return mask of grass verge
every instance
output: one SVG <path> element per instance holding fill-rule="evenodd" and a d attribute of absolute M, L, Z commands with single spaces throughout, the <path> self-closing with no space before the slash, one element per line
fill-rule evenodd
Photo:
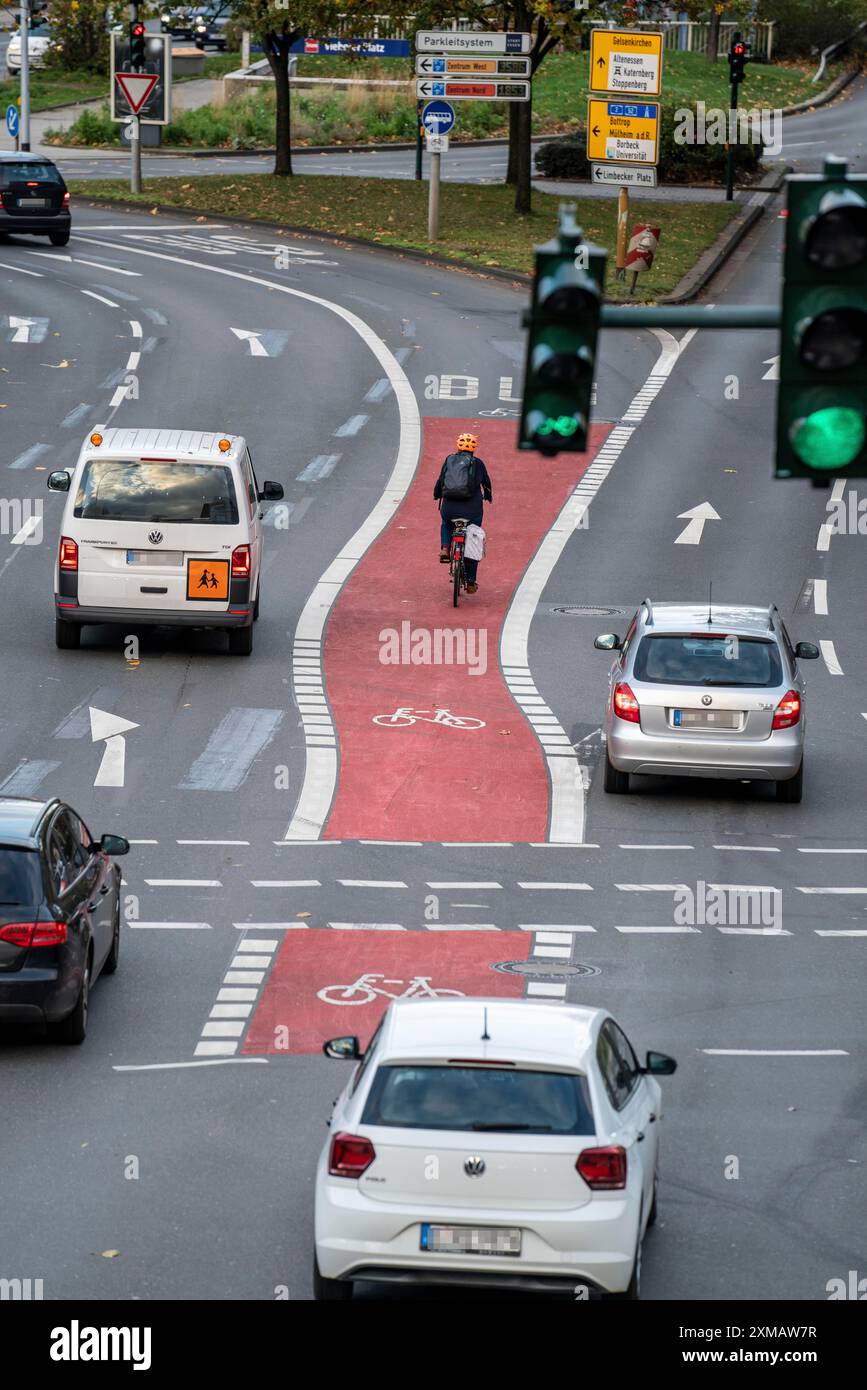
<path fill-rule="evenodd" d="M 35 68 L 30 74 L 31 111 L 36 112 L 58 106 L 105 97 L 109 86 L 109 77 L 84 70 L 69 72 L 49 72 Z M 20 90 L 19 78 L 0 80 L 0 107 L 4 110 L 10 104 L 16 104 Z"/>
<path fill-rule="evenodd" d="M 214 176 L 193 181 L 178 176 L 148 179 L 146 192 L 134 198 L 124 180 L 91 180 L 69 183 L 75 199 L 132 201 L 152 208 L 157 204 L 203 214 L 258 219 L 317 230 L 327 236 L 349 236 L 382 245 L 434 252 L 476 265 L 527 272 L 532 269 L 534 245 L 551 237 L 556 230 L 559 198 L 535 193 L 533 214 L 518 218 L 513 211 L 514 190 L 505 186 L 441 185 L 441 239 L 434 244 L 427 240 L 427 184 L 423 182 L 316 175 L 277 179 L 270 175 Z M 662 229 L 660 248 L 652 271 L 639 277 L 636 297 L 651 300 L 671 291 L 737 212 L 737 204 L 697 202 L 660 203 L 641 200 L 629 222 L 647 222 Z M 577 217 L 587 239 L 611 248 L 607 293 L 612 298 L 626 298 L 627 286 L 615 280 L 612 266 L 616 232 L 616 197 L 577 199 Z"/>

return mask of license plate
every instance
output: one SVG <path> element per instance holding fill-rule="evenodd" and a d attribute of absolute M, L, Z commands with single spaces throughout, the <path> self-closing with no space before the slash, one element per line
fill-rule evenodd
<path fill-rule="evenodd" d="M 126 555 L 127 565 L 144 566 L 173 567 L 181 568 L 182 563 L 182 552 L 166 551 L 145 551 L 128 549 Z"/>
<path fill-rule="evenodd" d="M 24 198 L 18 200 L 18 204 L 19 208 L 43 208 L 47 206 L 47 200 L 43 198 Z"/>
<path fill-rule="evenodd" d="M 497 1228 L 435 1225 L 424 1222 L 421 1227 L 420 1249 L 435 1253 L 521 1256 L 521 1230 L 517 1228 Z"/>
<path fill-rule="evenodd" d="M 738 711 L 715 710 L 676 709 L 672 711 L 672 722 L 675 727 L 692 726 L 712 727 L 724 729 L 734 729 L 739 727 L 740 715 Z"/>

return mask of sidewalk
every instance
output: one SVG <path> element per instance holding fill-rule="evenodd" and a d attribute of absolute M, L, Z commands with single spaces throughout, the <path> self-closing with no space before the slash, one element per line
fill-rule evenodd
<path fill-rule="evenodd" d="M 63 106 L 31 114 L 30 124 L 32 153 L 55 157 L 62 152 L 65 158 L 115 159 L 124 149 L 101 150 L 84 147 L 71 147 L 67 149 L 43 143 L 44 134 L 48 129 L 67 130 L 86 111 L 98 112 L 108 98 L 107 91 L 105 98 Z M 202 78 L 173 83 L 172 96 L 173 111 L 192 109 L 209 104 L 222 94 L 222 80 Z M 14 150 L 14 140 L 9 136 L 4 123 L 0 128 L 0 150 Z"/>

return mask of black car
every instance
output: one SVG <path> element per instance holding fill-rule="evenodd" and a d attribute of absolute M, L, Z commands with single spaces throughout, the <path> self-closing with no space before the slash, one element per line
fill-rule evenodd
<path fill-rule="evenodd" d="M 82 1043 L 86 1034 L 89 991 L 98 974 L 114 974 L 119 963 L 121 870 L 109 856 L 127 854 L 130 844 L 121 836 L 109 834 L 94 842 L 81 816 L 61 801 L 0 797 L 0 1023 L 44 1022 L 56 1041 Z"/>
<path fill-rule="evenodd" d="M 5 241 L 11 233 L 24 233 L 48 236 L 52 245 L 61 246 L 68 244 L 71 228 L 70 197 L 61 173 L 52 161 L 41 156 L 27 153 L 0 152 L 0 241 Z"/>
<path fill-rule="evenodd" d="M 227 27 L 230 22 L 230 16 L 221 12 L 205 11 L 199 13 L 196 17 L 193 37 L 197 48 L 203 51 L 206 47 L 214 47 L 225 52 L 227 48 Z"/>
<path fill-rule="evenodd" d="M 191 7 L 178 6 L 162 10 L 160 18 L 161 32 L 176 37 L 193 38 L 195 29 L 195 17 Z"/>

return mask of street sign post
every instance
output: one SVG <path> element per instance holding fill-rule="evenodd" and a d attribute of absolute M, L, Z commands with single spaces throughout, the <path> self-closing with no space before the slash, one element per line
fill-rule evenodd
<path fill-rule="evenodd" d="M 415 62 L 416 75 L 438 78 L 442 76 L 530 78 L 531 59 L 524 57 L 442 56 L 417 56 Z"/>
<path fill-rule="evenodd" d="M 455 110 L 447 101 L 429 101 L 423 108 L 420 120 L 425 130 L 430 160 L 428 218 L 428 240 L 433 241 L 438 239 L 439 225 L 441 154 L 448 146 L 448 133 L 455 124 Z"/>
<path fill-rule="evenodd" d="M 417 52 L 424 53 L 521 54 L 530 54 L 533 36 L 529 33 L 508 31 L 494 32 L 474 31 L 464 32 L 442 31 L 418 31 L 415 36 Z"/>
<path fill-rule="evenodd" d="M 482 81 L 469 78 L 442 79 L 416 78 L 416 93 L 418 98 L 444 97 L 451 101 L 479 100 L 490 101 L 511 101 L 526 102 L 530 100 L 531 85 L 529 81 L 502 81 L 498 80 Z"/>
<path fill-rule="evenodd" d="M 657 187 L 657 170 L 655 166 L 643 167 L 604 163 L 591 165 L 591 179 L 593 183 L 602 185 L 653 188 Z"/>
<path fill-rule="evenodd" d="M 138 114 L 142 123 L 167 124 L 171 121 L 171 36 L 147 32 L 144 38 L 145 54 L 143 69 L 147 73 L 156 75 L 157 80 L 148 94 Z M 116 78 L 118 74 L 128 74 L 132 72 L 130 37 L 128 33 L 112 32 L 110 82 L 111 120 L 118 123 L 128 123 L 133 111 Z"/>
<path fill-rule="evenodd" d="M 644 164 L 657 165 L 658 159 L 660 108 L 657 103 L 615 101 L 590 97 L 588 101 L 587 140 L 587 156 L 590 161 L 615 162 L 629 165 Z"/>
<path fill-rule="evenodd" d="M 638 30 L 618 31 L 595 29 L 591 31 L 590 70 L 590 90 L 622 95 L 659 96 L 661 92 L 663 38 L 662 33 L 644 33 Z"/>

